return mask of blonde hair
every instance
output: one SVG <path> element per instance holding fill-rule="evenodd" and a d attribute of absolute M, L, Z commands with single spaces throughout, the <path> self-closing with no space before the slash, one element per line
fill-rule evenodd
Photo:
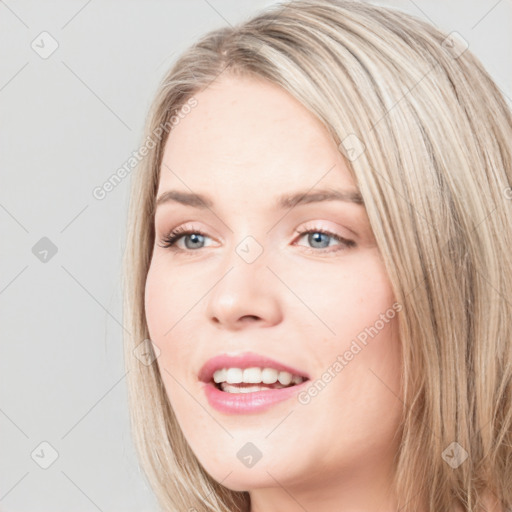
<path fill-rule="evenodd" d="M 361 195 L 396 297 L 402 308 L 399 318 L 403 371 L 403 417 L 400 448 L 396 458 L 396 487 L 401 506 L 433 512 L 452 510 L 479 511 L 493 499 L 502 508 L 512 507 L 512 209 L 511 168 L 512 116 L 504 98 L 478 59 L 459 40 L 410 15 L 387 8 L 350 0 L 300 0 L 277 5 L 236 26 L 211 31 L 183 53 L 161 82 L 146 123 L 145 139 L 158 139 L 133 175 L 124 266 L 125 320 L 130 332 L 125 341 L 132 429 L 141 464 L 162 507 L 167 511 L 250 511 L 249 493 L 230 491 L 207 474 L 187 444 L 167 397 L 157 363 L 143 365 L 133 354 L 141 342 L 152 351 L 145 318 L 144 290 L 154 242 L 153 216 L 163 150 L 169 131 L 187 111 L 186 105 L 223 72 L 263 78 L 281 86 L 321 120 L 344 155 Z M 455 468 L 447 462 L 454 449 L 469 456 Z"/>

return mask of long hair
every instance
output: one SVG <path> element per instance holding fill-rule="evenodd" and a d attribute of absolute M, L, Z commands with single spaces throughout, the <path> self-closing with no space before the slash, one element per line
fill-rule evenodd
<path fill-rule="evenodd" d="M 133 174 L 124 265 L 124 319 L 130 333 L 124 341 L 133 437 L 143 469 L 162 507 L 167 511 L 249 512 L 250 493 L 230 490 L 217 482 L 204 470 L 187 443 L 168 400 L 156 362 L 144 365 L 134 354 L 142 347 L 152 352 L 144 309 L 144 290 L 154 242 L 154 210 L 163 150 L 169 133 L 198 102 L 195 96 L 223 73 L 263 78 L 285 89 L 320 120 L 342 152 L 361 195 L 397 301 L 402 305 L 399 322 L 403 375 L 403 415 L 395 481 L 400 505 L 411 511 L 425 506 L 428 512 L 459 510 L 477 512 L 493 500 L 505 509 L 512 506 L 512 115 L 499 89 L 461 38 L 441 31 L 415 17 L 395 10 L 351 0 L 300 0 L 278 4 L 233 27 L 212 30 L 184 52 L 161 81 L 146 122 L 144 140 L 149 151 Z"/>

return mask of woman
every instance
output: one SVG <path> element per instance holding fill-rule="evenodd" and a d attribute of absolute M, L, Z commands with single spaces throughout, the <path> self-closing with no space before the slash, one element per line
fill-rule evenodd
<path fill-rule="evenodd" d="M 497 87 L 464 42 L 404 13 L 348 0 L 303 0 L 277 6 L 237 26 L 211 32 L 183 54 L 163 80 L 148 118 L 145 137 L 154 141 L 133 179 L 125 263 L 126 313 L 132 332 L 125 342 L 134 437 L 145 472 L 164 510 L 269 512 L 280 511 L 505 511 L 512 506 L 512 376 L 511 323 L 512 313 L 511 114 Z"/>

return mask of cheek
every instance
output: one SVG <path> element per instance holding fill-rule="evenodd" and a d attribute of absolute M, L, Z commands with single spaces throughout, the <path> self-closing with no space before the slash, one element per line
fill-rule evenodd
<path fill-rule="evenodd" d="M 304 272 L 301 280 L 295 279 L 297 296 L 301 297 L 310 311 L 305 311 L 302 303 L 296 306 L 302 308 L 303 331 L 307 337 L 306 344 L 314 343 L 315 350 L 312 356 L 321 372 L 326 372 L 325 381 L 334 383 L 324 396 L 327 404 L 331 400 L 336 401 L 338 394 L 348 394 L 354 403 L 369 403 L 375 400 L 375 410 L 381 410 L 381 405 L 395 400 L 400 391 L 401 356 L 398 332 L 398 308 L 388 275 L 376 251 L 368 251 L 351 258 L 345 258 L 343 264 L 326 271 L 325 267 L 316 269 L 309 264 L 309 272 Z M 299 308 L 294 316 L 298 316 Z"/>
<path fill-rule="evenodd" d="M 353 257 L 348 257 L 338 266 L 334 265 L 330 268 L 309 265 L 307 270 L 303 269 L 301 280 L 291 274 L 286 281 L 295 283 L 292 291 L 305 303 L 296 305 L 304 310 L 304 305 L 310 310 L 308 325 L 316 326 L 321 330 L 323 339 L 332 341 L 335 337 L 341 342 L 348 341 L 363 330 L 379 321 L 381 314 L 388 312 L 391 317 L 397 316 L 392 307 L 394 300 L 394 295 L 385 269 L 375 250 L 360 253 Z M 384 331 L 380 321 L 378 326 Z M 386 326 L 392 322 L 387 319 Z"/>
<path fill-rule="evenodd" d="M 197 346 L 193 338 L 194 334 L 197 330 L 197 319 L 194 315 L 194 307 L 198 299 L 198 291 L 190 284 L 190 280 L 184 279 L 180 273 L 166 268 L 158 260 L 152 262 L 147 276 L 145 290 L 145 313 L 150 339 L 160 348 L 160 355 L 157 361 L 167 388 L 174 385 L 176 381 L 170 376 L 174 376 L 181 381 L 184 375 L 190 369 L 186 362 L 195 360 L 194 350 Z"/>
<path fill-rule="evenodd" d="M 186 280 L 179 279 L 179 273 L 166 268 L 158 258 L 152 260 L 147 276 L 145 290 L 145 310 L 148 326 L 152 339 L 170 338 L 174 331 L 170 331 L 179 319 L 191 307 L 187 304 L 192 300 L 191 286 L 186 287 Z"/>

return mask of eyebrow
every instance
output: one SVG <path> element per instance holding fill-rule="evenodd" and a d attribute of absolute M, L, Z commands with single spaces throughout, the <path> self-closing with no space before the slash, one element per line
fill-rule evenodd
<path fill-rule="evenodd" d="M 363 199 L 360 193 L 356 191 L 346 190 L 324 189 L 326 190 L 309 190 L 296 192 L 289 194 L 285 194 L 279 197 L 276 204 L 276 208 L 289 209 L 299 205 L 335 200 L 357 204 L 364 205 Z M 206 209 L 213 208 L 214 204 L 212 199 L 207 196 L 200 194 L 173 190 L 169 190 L 161 194 L 156 201 L 156 208 L 161 205 L 166 203 L 175 202 L 183 205 L 201 209 Z"/>

